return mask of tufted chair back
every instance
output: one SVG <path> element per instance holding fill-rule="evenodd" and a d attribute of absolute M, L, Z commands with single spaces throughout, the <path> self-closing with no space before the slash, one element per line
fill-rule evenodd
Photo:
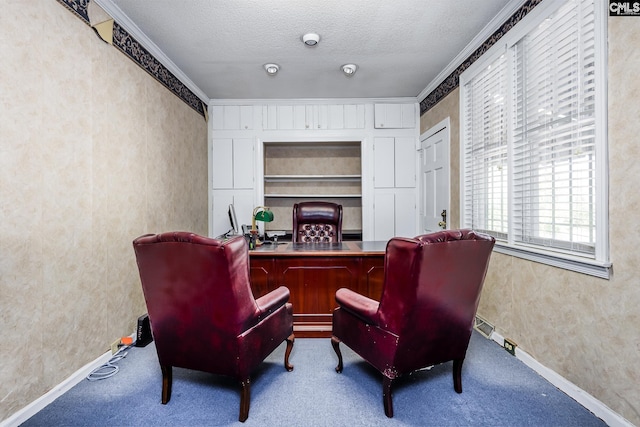
<path fill-rule="evenodd" d="M 293 224 L 292 243 L 337 243 L 342 242 L 342 223 L 343 209 L 341 205 L 335 203 L 319 201 L 310 201 L 295 204 L 293 208 Z"/>
<path fill-rule="evenodd" d="M 383 399 L 385 415 L 393 417 L 392 382 L 398 377 L 432 365 L 453 361 L 454 391 L 462 392 L 461 371 L 474 324 L 474 320 L 490 258 L 495 241 L 493 237 L 468 230 L 447 230 L 410 238 L 393 237 L 386 245 L 383 292 L 379 302 L 346 288 L 339 289 L 336 293 L 337 309 L 333 312 L 332 343 L 339 360 L 337 371 L 342 372 L 343 365 L 339 344 L 344 343 L 383 374 Z"/>
<path fill-rule="evenodd" d="M 293 369 L 288 360 L 293 344 L 293 307 L 289 301 L 289 289 L 280 287 L 257 299 L 253 296 L 250 284 L 248 250 L 246 240 L 241 236 L 222 241 L 187 232 L 168 232 L 160 234 L 144 235 L 134 240 L 133 244 L 159 362 L 163 377 L 162 404 L 168 403 L 171 396 L 173 366 L 233 377 L 241 384 L 240 422 L 248 418 L 250 399 L 250 374 L 286 339 L 285 366 L 287 370 Z"/>

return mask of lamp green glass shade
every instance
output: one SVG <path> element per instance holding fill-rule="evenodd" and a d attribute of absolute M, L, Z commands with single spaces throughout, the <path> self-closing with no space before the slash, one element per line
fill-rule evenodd
<path fill-rule="evenodd" d="M 257 212 L 255 215 L 255 220 L 265 222 L 272 222 L 274 219 L 274 213 L 269 210 L 264 210 Z"/>

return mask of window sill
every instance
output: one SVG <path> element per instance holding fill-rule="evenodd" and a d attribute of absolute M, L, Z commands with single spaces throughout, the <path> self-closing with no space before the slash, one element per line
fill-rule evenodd
<path fill-rule="evenodd" d="M 513 256 L 531 261 L 540 263 L 572 271 L 597 277 L 609 280 L 611 276 L 612 264 L 609 262 L 599 262 L 595 260 L 583 259 L 576 257 L 563 256 L 547 252 L 545 253 L 536 251 L 526 248 L 513 247 L 497 241 L 493 251 L 500 253 Z"/>

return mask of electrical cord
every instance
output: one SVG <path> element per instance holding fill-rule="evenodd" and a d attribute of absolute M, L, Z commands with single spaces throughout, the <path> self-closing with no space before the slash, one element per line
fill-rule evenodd
<path fill-rule="evenodd" d="M 93 370 L 86 378 L 90 381 L 95 381 L 104 379 L 109 378 L 116 374 L 119 370 L 118 366 L 114 364 L 119 361 L 126 357 L 128 353 L 126 350 L 131 346 L 127 345 L 120 348 L 111 358 L 108 362 Z"/>

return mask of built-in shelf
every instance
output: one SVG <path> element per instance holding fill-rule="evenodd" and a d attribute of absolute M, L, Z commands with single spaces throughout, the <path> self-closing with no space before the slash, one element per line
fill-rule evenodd
<path fill-rule="evenodd" d="M 294 182 L 317 181 L 338 181 L 357 182 L 361 181 L 361 175 L 264 175 L 264 182 Z"/>
<path fill-rule="evenodd" d="M 359 230 L 362 226 L 362 202 L 361 141 L 321 141 L 308 142 L 300 141 L 298 142 L 264 142 L 264 173 L 263 177 L 265 206 L 269 206 L 275 217 L 274 221 L 268 224 L 268 228 L 290 230 L 292 226 L 291 218 L 293 205 L 301 201 L 322 200 L 341 204 L 343 208 L 343 229 Z"/>
<path fill-rule="evenodd" d="M 314 195 L 306 194 L 265 194 L 265 198 L 300 198 L 323 199 L 330 199 L 353 198 L 359 198 L 363 196 L 360 194 L 312 194 Z"/>

